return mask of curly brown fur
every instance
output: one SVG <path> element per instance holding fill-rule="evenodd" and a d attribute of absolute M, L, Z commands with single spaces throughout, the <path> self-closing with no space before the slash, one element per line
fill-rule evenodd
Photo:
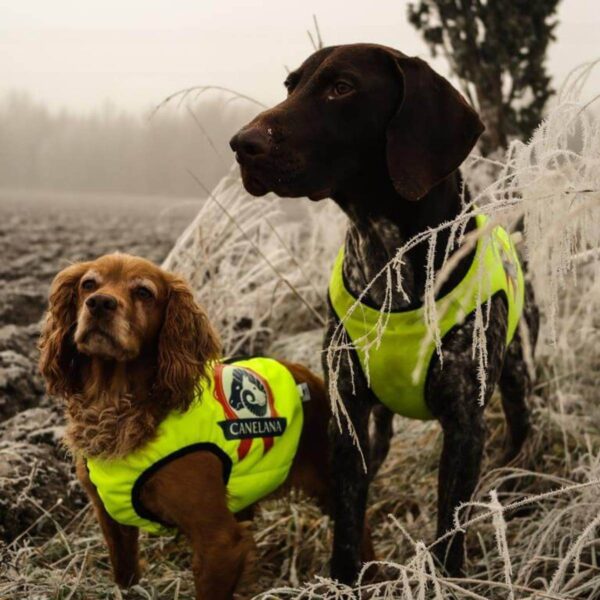
<path fill-rule="evenodd" d="M 114 457 L 126 455 L 152 438 L 159 423 L 170 410 L 186 410 L 204 378 L 207 365 L 221 354 L 217 335 L 184 280 L 140 258 L 122 254 L 103 256 L 95 261 L 74 264 L 59 273 L 51 286 L 48 310 L 40 341 L 40 369 L 47 382 L 49 392 L 65 398 L 68 422 L 66 441 L 73 452 L 80 451 L 90 456 Z M 114 300 L 115 308 L 92 308 L 94 298 L 106 303 Z"/>
<path fill-rule="evenodd" d="M 76 370 L 77 352 L 72 337 L 77 318 L 77 287 L 82 276 L 89 267 L 90 263 L 85 262 L 72 265 L 59 273 L 52 283 L 49 295 L 49 306 L 46 315 L 39 344 L 40 354 L 39 368 L 46 381 L 49 393 L 57 395 L 67 395 L 74 392 L 79 386 L 79 378 Z"/>
<path fill-rule="evenodd" d="M 76 394 L 69 396 L 66 402 L 68 420 L 64 441 L 73 453 L 80 452 L 89 457 L 115 458 L 125 456 L 153 438 L 162 415 L 154 414 L 150 406 L 142 408 L 131 395 L 121 395 L 109 393 L 103 393 L 90 398 L 83 394 Z"/>
<path fill-rule="evenodd" d="M 193 390 L 200 391 L 206 368 L 210 360 L 218 357 L 221 353 L 220 341 L 205 313 L 195 301 L 189 285 L 182 279 L 169 274 L 169 297 L 158 342 L 156 377 L 152 391 L 152 395 L 161 402 L 167 403 L 169 409 L 186 410 L 193 396 Z"/>

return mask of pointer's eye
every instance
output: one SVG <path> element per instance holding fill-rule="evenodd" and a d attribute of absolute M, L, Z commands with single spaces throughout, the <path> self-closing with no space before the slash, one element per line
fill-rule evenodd
<path fill-rule="evenodd" d="M 354 88 L 351 84 L 345 81 L 337 81 L 334 85 L 332 90 L 333 94 L 332 95 L 336 97 L 344 96 L 352 92 Z"/>
<path fill-rule="evenodd" d="M 298 78 L 294 76 L 290 76 L 284 81 L 284 85 L 288 92 L 288 94 L 292 93 L 297 84 L 298 80 Z"/>

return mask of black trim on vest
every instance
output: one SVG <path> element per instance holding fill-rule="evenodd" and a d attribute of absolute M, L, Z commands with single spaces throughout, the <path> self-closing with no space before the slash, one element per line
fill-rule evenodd
<path fill-rule="evenodd" d="M 131 496 L 132 505 L 138 516 L 144 519 L 158 523 L 171 529 L 174 525 L 163 521 L 156 515 L 142 504 L 141 499 L 141 491 L 143 486 L 153 474 L 155 474 L 159 469 L 172 461 L 197 451 L 208 451 L 212 453 L 221 460 L 223 468 L 223 480 L 226 485 L 228 483 L 232 468 L 232 462 L 230 457 L 218 446 L 212 443 L 205 442 L 188 445 L 164 457 L 142 472 L 136 480 L 132 489 Z"/>
<path fill-rule="evenodd" d="M 425 406 L 435 418 L 435 415 L 427 403 L 427 389 L 434 361 L 439 359 L 435 350 L 427 367 L 427 371 L 423 385 L 423 393 Z M 507 311 L 507 318 L 506 322 L 507 330 L 508 332 L 510 303 L 505 290 L 500 289 L 493 294 L 487 300 L 483 302 L 481 306 L 492 300 L 498 296 L 504 300 Z M 464 317 L 463 321 L 452 326 L 442 338 L 442 345 L 444 339 L 456 330 L 464 325 L 468 318 L 475 313 L 476 308 Z M 332 312 L 338 320 L 339 323 L 341 321 L 334 308 L 328 293 L 327 297 L 327 301 Z M 364 371 L 359 357 L 359 365 L 364 378 Z M 508 343 L 505 348 L 505 353 L 509 345 Z M 369 388 L 373 394 L 377 397 L 371 388 Z M 357 354 L 356 349 L 352 350 Z M 380 403 L 382 401 L 378 398 L 377 398 Z"/>

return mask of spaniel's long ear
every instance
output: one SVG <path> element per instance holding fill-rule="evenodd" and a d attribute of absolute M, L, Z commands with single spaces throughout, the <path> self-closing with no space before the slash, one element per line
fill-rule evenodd
<path fill-rule="evenodd" d="M 202 308 L 195 302 L 193 294 L 187 283 L 179 277 L 171 276 L 168 302 L 162 327 L 159 337 L 157 374 L 154 390 L 158 400 L 169 407 L 184 410 L 189 406 L 196 390 L 200 388 L 209 363 L 220 357 L 221 347 L 219 339 Z"/>
<path fill-rule="evenodd" d="M 78 353 L 73 340 L 73 334 L 77 318 L 77 287 L 80 279 L 89 267 L 89 263 L 76 263 L 61 271 L 55 278 L 51 285 L 49 297 L 49 304 L 39 343 L 40 355 L 39 368 L 46 381 L 48 390 L 51 394 L 68 395 L 76 391 L 77 385 L 77 373 L 76 362 Z"/>
<path fill-rule="evenodd" d="M 388 55 L 392 58 L 401 86 L 400 102 L 397 111 L 388 125 L 386 154 L 388 170 L 396 191 L 404 198 L 414 201 L 423 197 L 436 185 L 458 168 L 468 155 L 485 128 L 478 115 L 467 103 L 461 94 L 444 78 L 438 75 L 425 61 L 390 51 Z"/>

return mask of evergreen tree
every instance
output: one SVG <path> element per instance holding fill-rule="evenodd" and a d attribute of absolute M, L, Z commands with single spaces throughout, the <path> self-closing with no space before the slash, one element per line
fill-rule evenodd
<path fill-rule="evenodd" d="M 553 92 L 544 62 L 548 44 L 554 39 L 555 16 L 559 0 L 421 0 L 408 3 L 408 20 L 422 33 L 434 57 L 440 52 L 449 60 L 452 71 L 459 79 L 464 92 L 479 112 L 486 126 L 479 148 L 484 156 L 499 148 L 505 148 L 510 138 L 528 139 L 541 120 L 546 102 Z"/>

